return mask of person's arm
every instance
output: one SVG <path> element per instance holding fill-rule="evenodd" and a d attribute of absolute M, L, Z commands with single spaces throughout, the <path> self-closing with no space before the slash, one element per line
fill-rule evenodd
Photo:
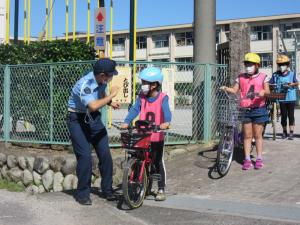
<path fill-rule="evenodd" d="M 111 91 L 109 95 L 104 97 L 101 99 L 94 100 L 89 102 L 87 105 L 88 109 L 92 112 L 98 111 L 100 108 L 108 104 L 109 103 L 111 103 L 113 97 L 114 98 L 116 96 L 120 88 L 116 86 L 115 86 L 111 88 Z"/>
<path fill-rule="evenodd" d="M 162 105 L 162 109 L 164 116 L 164 124 L 163 122 L 160 126 L 161 129 L 165 129 L 169 128 L 172 117 L 172 114 L 170 110 L 169 103 L 169 98 L 170 97 L 166 96 L 163 98 Z"/>
<path fill-rule="evenodd" d="M 128 125 L 139 115 L 141 107 L 141 100 L 139 96 L 136 100 L 135 104 L 131 107 L 124 121 L 124 123 Z"/>
<path fill-rule="evenodd" d="M 232 94 L 236 94 L 239 90 L 239 83 L 236 82 L 233 87 L 227 87 L 225 86 L 221 87 L 221 89 L 227 92 Z"/>
<path fill-rule="evenodd" d="M 296 75 L 294 72 L 293 81 L 293 82 L 289 84 L 290 87 L 294 87 L 299 85 L 299 83 L 297 79 Z"/>

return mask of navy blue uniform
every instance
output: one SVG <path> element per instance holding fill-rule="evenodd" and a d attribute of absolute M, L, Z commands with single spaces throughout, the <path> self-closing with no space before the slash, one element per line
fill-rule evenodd
<path fill-rule="evenodd" d="M 93 146 L 99 159 L 99 166 L 101 177 L 101 189 L 104 194 L 108 194 L 112 193 L 112 173 L 113 169 L 111 153 L 110 152 L 107 131 L 101 119 L 101 112 L 88 112 L 88 104 L 93 101 L 103 98 L 105 95 L 106 84 L 98 84 L 92 71 L 79 80 L 77 82 L 73 88 L 68 103 L 68 110 L 69 112 L 67 122 L 73 147 L 77 160 L 77 167 L 76 171 L 78 178 L 77 199 L 82 199 L 89 198 L 91 185 L 92 167 L 91 146 Z"/>

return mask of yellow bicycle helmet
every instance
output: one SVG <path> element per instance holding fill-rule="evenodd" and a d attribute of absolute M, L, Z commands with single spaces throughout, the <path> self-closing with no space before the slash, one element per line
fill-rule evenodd
<path fill-rule="evenodd" d="M 247 53 L 244 58 L 244 62 L 250 62 L 258 64 L 260 64 L 261 60 L 259 55 L 255 53 Z"/>
<path fill-rule="evenodd" d="M 276 62 L 277 64 L 281 64 L 290 63 L 290 58 L 288 56 L 284 55 L 278 55 Z"/>

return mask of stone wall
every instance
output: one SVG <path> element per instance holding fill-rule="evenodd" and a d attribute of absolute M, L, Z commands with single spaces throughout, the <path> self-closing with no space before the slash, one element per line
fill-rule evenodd
<path fill-rule="evenodd" d="M 74 155 L 66 152 L 62 152 L 58 153 L 52 150 L 47 155 L 44 150 L 39 151 L 35 150 L 29 150 L 25 148 L 20 148 L 14 151 L 1 148 L 0 145 L 0 179 L 3 179 L 17 183 L 24 186 L 26 191 L 32 194 L 47 192 L 58 192 L 68 190 L 76 189 L 78 180 L 76 176 L 76 159 Z M 122 167 L 124 163 L 124 150 L 118 149 L 112 149 L 113 165 L 113 186 L 118 186 L 122 181 Z M 194 145 L 187 145 L 185 146 L 181 146 L 165 147 L 165 153 L 164 155 L 166 161 L 180 155 L 193 151 L 202 149 L 206 146 Z M 98 159 L 96 154 L 92 154 L 93 167 L 92 178 L 92 187 L 100 188 L 101 179 L 98 167 Z"/>

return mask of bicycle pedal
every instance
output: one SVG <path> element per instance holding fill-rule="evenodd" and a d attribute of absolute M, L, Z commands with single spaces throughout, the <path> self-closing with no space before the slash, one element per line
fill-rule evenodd
<path fill-rule="evenodd" d="M 155 173 L 151 175 L 151 177 L 153 180 L 160 181 L 161 179 L 161 175 L 156 173 Z"/>

